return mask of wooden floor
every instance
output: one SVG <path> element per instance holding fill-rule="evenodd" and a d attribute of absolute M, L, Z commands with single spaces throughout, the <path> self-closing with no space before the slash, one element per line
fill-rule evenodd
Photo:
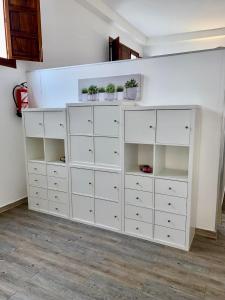
<path fill-rule="evenodd" d="M 225 300 L 225 226 L 220 229 L 219 237 L 217 241 L 199 237 L 196 238 L 189 253 L 114 233 L 109 232 L 38 213 L 28 211 L 25 205 L 0 215 L 0 299 L 21 300 L 67 300 L 118 299 L 122 300 L 126 299 L 183 300 L 192 299 Z"/>

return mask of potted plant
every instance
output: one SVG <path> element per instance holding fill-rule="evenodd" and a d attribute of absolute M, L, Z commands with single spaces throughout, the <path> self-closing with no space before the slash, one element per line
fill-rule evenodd
<path fill-rule="evenodd" d="M 87 101 L 88 99 L 88 89 L 87 88 L 83 88 L 81 92 L 82 94 L 82 101 Z"/>
<path fill-rule="evenodd" d="M 122 100 L 124 99 L 124 87 L 122 86 L 117 86 L 116 90 L 117 94 L 117 100 L 121 101 Z"/>
<path fill-rule="evenodd" d="M 107 100 L 111 101 L 115 99 L 115 92 L 116 88 L 115 90 L 115 85 L 110 83 L 110 84 L 107 85 L 106 90 L 107 96 Z"/>
<path fill-rule="evenodd" d="M 105 99 L 105 93 L 106 91 L 104 87 L 100 87 L 99 89 L 98 87 L 99 101 L 104 101 Z"/>
<path fill-rule="evenodd" d="M 128 80 L 125 84 L 126 92 L 126 98 L 130 100 L 135 100 L 137 96 L 137 92 L 138 84 L 136 80 L 134 79 L 130 79 L 132 80 Z"/>
<path fill-rule="evenodd" d="M 98 90 L 97 86 L 93 85 L 91 85 L 88 89 L 89 100 L 92 101 L 96 101 L 97 99 Z"/>

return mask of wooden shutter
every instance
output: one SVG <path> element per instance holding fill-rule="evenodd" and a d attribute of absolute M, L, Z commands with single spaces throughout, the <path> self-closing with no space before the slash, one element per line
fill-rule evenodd
<path fill-rule="evenodd" d="M 109 37 L 109 61 L 123 60 L 127 59 L 131 59 L 131 54 L 132 54 L 138 58 L 140 57 L 138 53 L 125 45 L 121 43 L 119 37 L 118 37 L 115 39 Z"/>
<path fill-rule="evenodd" d="M 6 27 L 6 38 L 7 42 L 8 58 L 13 59 L 21 60 L 38 61 L 42 61 L 42 44 L 41 31 L 40 8 L 40 4 L 39 0 L 4 0 L 5 17 Z"/>

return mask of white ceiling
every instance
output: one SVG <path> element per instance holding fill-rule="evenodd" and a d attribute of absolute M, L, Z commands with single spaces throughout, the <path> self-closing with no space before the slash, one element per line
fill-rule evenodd
<path fill-rule="evenodd" d="M 225 0 L 103 0 L 104 2 L 124 18 L 131 24 L 148 37 L 152 37 L 168 35 L 213 29 L 225 27 Z"/>

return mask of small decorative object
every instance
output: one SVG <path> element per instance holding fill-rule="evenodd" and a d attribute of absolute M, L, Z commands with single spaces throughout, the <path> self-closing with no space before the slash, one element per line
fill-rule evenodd
<path fill-rule="evenodd" d="M 104 87 L 100 87 L 99 89 L 98 87 L 99 101 L 104 101 L 105 99 L 105 93 L 106 91 Z"/>
<path fill-rule="evenodd" d="M 60 159 L 60 161 L 65 163 L 65 156 L 61 156 Z"/>
<path fill-rule="evenodd" d="M 108 101 L 113 101 L 115 98 L 115 85 L 113 84 L 108 84 L 106 88 L 107 98 Z"/>
<path fill-rule="evenodd" d="M 83 88 L 82 91 L 82 101 L 84 101 L 84 102 L 88 100 L 88 89 L 87 88 Z"/>
<path fill-rule="evenodd" d="M 117 100 L 120 101 L 124 99 L 124 87 L 122 86 L 117 86 L 117 90 L 116 88 L 117 94 Z"/>
<path fill-rule="evenodd" d="M 132 80 L 128 80 L 125 84 L 126 92 L 126 98 L 130 100 L 135 100 L 137 96 L 137 94 L 138 82 L 134 79 L 130 79 Z"/>
<path fill-rule="evenodd" d="M 140 170 L 141 171 L 145 173 L 153 173 L 153 168 L 151 166 L 147 165 L 141 165 L 139 166 Z"/>
<path fill-rule="evenodd" d="M 88 89 L 89 100 L 92 101 L 96 101 L 97 99 L 98 90 L 97 86 L 93 85 L 91 85 Z"/>

